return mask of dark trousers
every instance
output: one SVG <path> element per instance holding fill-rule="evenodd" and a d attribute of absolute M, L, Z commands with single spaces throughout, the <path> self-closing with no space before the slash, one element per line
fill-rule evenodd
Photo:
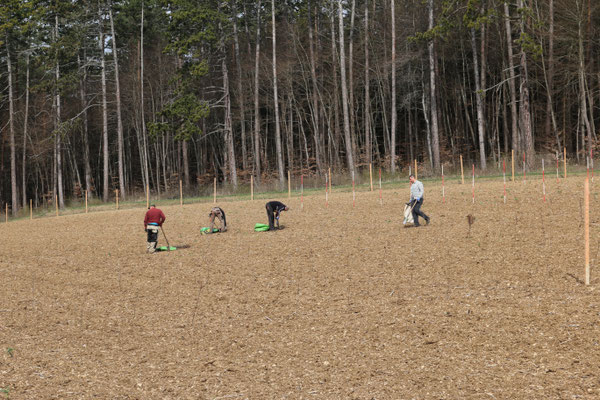
<path fill-rule="evenodd" d="M 275 212 L 267 203 L 266 207 L 266 211 L 268 216 L 269 230 L 274 230 L 275 228 L 274 223 L 275 225 L 275 218 L 274 214 Z M 279 225 L 278 222 L 277 225 Z"/>
<path fill-rule="evenodd" d="M 147 242 L 157 242 L 158 238 L 158 230 L 151 229 L 147 229 Z"/>
<path fill-rule="evenodd" d="M 427 221 L 429 220 L 429 217 L 424 213 L 420 210 L 420 208 L 423 203 L 423 199 L 418 200 L 420 201 L 415 201 L 415 204 L 413 208 L 412 213 L 414 221 L 414 226 L 419 226 L 418 217 L 420 216 Z"/>

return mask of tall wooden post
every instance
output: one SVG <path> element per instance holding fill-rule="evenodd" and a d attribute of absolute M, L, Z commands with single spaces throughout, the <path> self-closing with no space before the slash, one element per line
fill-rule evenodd
<path fill-rule="evenodd" d="M 332 183 L 331 178 L 331 168 L 329 168 L 328 170 L 329 182 L 328 180 L 329 184 L 329 193 L 331 194 Z"/>
<path fill-rule="evenodd" d="M 418 166 L 416 158 L 414 161 L 415 177 L 415 179 L 418 179 Z"/>
<path fill-rule="evenodd" d="M 585 207 L 584 216 L 584 233 L 585 245 L 584 249 L 585 253 L 585 284 L 588 285 L 590 284 L 590 259 L 589 226 L 589 179 L 586 179 L 584 185 L 584 203 Z"/>
<path fill-rule="evenodd" d="M 290 170 L 286 171 L 288 172 L 288 199 L 292 198 L 291 197 L 291 187 Z"/>
<path fill-rule="evenodd" d="M 217 191 L 217 179 L 215 176 L 213 186 L 213 192 L 214 202 L 216 205 Z"/>
<path fill-rule="evenodd" d="M 303 210 L 303 174 L 301 174 L 301 210 Z"/>
<path fill-rule="evenodd" d="M 372 170 L 372 163 L 369 164 L 370 181 L 370 191 L 373 192 L 373 187 Z"/>
<path fill-rule="evenodd" d="M 182 185 L 182 181 L 180 178 L 179 182 L 180 196 L 180 206 L 183 206 L 183 196 Z"/>
<path fill-rule="evenodd" d="M 56 215 L 58 218 L 59 214 L 59 209 L 58 204 L 57 195 L 55 195 L 55 203 Z"/>
<path fill-rule="evenodd" d="M 564 171 L 564 177 L 566 180 L 567 176 L 567 163 L 566 148 L 563 148 L 564 153 L 563 157 Z"/>
<path fill-rule="evenodd" d="M 32 199 L 30 199 L 30 219 L 33 219 L 32 212 Z"/>
<path fill-rule="evenodd" d="M 251 182 L 250 186 L 251 190 L 251 199 L 253 202 L 254 198 L 254 182 L 253 175 L 251 175 Z"/>
<path fill-rule="evenodd" d="M 85 194 L 85 208 L 87 214 L 88 212 L 88 192 L 86 189 Z"/>
<path fill-rule="evenodd" d="M 117 211 L 119 208 L 119 191 L 117 188 L 115 191 L 116 207 Z"/>
<path fill-rule="evenodd" d="M 461 154 L 460 157 L 461 173 L 461 181 L 464 186 L 464 175 L 463 162 L 463 158 Z"/>
<path fill-rule="evenodd" d="M 5 221 L 7 224 L 8 220 L 8 203 L 6 203 L 5 206 Z"/>
<path fill-rule="evenodd" d="M 148 210 L 149 206 L 149 185 L 147 185 L 146 190 L 146 207 Z"/>
<path fill-rule="evenodd" d="M 514 150 L 511 150 L 511 159 L 512 175 L 512 182 L 514 182 Z"/>

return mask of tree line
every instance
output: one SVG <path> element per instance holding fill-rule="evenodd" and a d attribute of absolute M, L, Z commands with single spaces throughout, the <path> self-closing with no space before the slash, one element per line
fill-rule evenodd
<path fill-rule="evenodd" d="M 122 200 L 149 189 L 159 194 L 178 188 L 180 179 L 187 189 L 212 182 L 214 176 L 234 190 L 254 176 L 257 181 L 285 184 L 288 172 L 319 175 L 330 169 L 355 173 L 372 163 L 394 172 L 415 158 L 437 172 L 444 163 L 454 164 L 460 155 L 485 170 L 513 151 L 532 167 L 536 153 L 564 153 L 583 161 L 595 148 L 600 111 L 600 3 L 588 0 L 98 0 L 4 0 L 0 5 L 0 200 L 10 204 L 14 215 L 32 199 L 38 205 L 57 199 L 60 207 L 87 194 L 109 202 L 117 189 Z"/>

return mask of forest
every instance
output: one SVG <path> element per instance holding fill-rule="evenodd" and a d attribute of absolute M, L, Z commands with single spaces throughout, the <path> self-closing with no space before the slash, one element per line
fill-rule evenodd
<path fill-rule="evenodd" d="M 0 0 L 0 201 L 15 215 L 28 207 L 31 198 L 35 207 L 57 201 L 60 208 L 87 195 L 104 202 L 113 201 L 116 192 L 123 201 L 143 194 L 146 187 L 158 195 L 178 190 L 180 180 L 189 193 L 212 183 L 214 177 L 233 193 L 253 178 L 258 183 L 284 187 L 289 171 L 295 176 L 320 176 L 330 169 L 339 173 L 360 175 L 372 165 L 397 174 L 415 159 L 433 174 L 444 166 L 455 167 L 460 156 L 483 172 L 496 171 L 503 157 L 518 156 L 528 168 L 539 168 L 536 156 L 544 154 L 585 163 L 596 147 L 600 118 L 600 3 L 596 0 L 46 0 Z"/>

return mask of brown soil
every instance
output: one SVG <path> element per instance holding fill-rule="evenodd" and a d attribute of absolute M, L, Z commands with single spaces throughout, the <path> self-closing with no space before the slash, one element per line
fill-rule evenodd
<path fill-rule="evenodd" d="M 263 200 L 221 203 L 231 224 L 228 233 L 200 236 L 212 203 L 163 207 L 168 219 L 164 227 L 171 245 L 191 245 L 185 250 L 145 255 L 144 209 L 110 211 L 12 222 L 0 225 L 0 383 L 0 398 L 21 399 L 483 399 L 600 398 L 600 312 L 598 287 L 599 217 L 598 187 L 592 187 L 592 285 L 584 286 L 582 206 L 583 178 L 547 182 L 547 203 L 542 202 L 541 181 L 537 179 L 510 184 L 507 205 L 502 202 L 502 182 L 477 182 L 475 205 L 471 199 L 471 184 L 459 185 L 454 178 L 446 187 L 446 204 L 441 203 L 441 184 L 425 182 L 426 194 L 423 210 L 433 218 L 430 227 L 403 228 L 402 207 L 408 196 L 408 185 L 383 191 L 384 205 L 379 205 L 378 192 L 360 191 L 353 209 L 351 192 L 334 191 L 327 209 L 323 193 L 305 198 L 303 211 L 298 197 L 286 201 L 292 208 L 280 218 L 286 229 L 276 232 L 254 233 L 255 222 L 266 222 Z M 476 216 L 469 236 L 467 214 Z"/>

